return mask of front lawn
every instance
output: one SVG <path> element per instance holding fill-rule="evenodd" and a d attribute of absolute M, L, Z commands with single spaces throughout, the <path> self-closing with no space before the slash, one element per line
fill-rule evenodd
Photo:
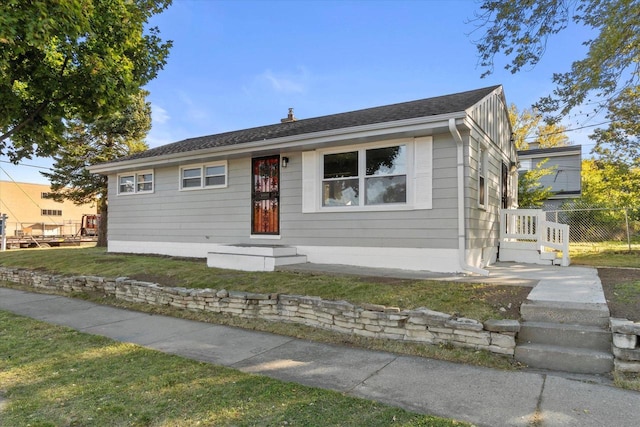
<path fill-rule="evenodd" d="M 113 278 L 125 276 L 139 280 L 158 283 L 164 286 L 174 286 L 190 288 L 205 288 L 262 293 L 278 293 L 315 296 L 330 300 L 345 300 L 355 304 L 371 303 L 410 309 L 423 307 L 450 314 L 481 320 L 519 317 L 519 306 L 531 289 L 526 287 L 383 278 L 328 275 L 288 272 L 246 272 L 208 268 L 202 259 L 179 259 L 167 257 L 107 253 L 103 248 L 53 248 L 9 251 L 0 254 L 0 265 L 10 267 L 20 267 L 68 275 L 92 275 Z"/>
<path fill-rule="evenodd" d="M 228 368 L 197 362 L 97 336 L 93 336 L 0 311 L 0 425 L 7 426 L 215 426 L 281 426 L 285 425 L 368 426 L 456 426 L 465 424 L 436 417 L 420 415 L 374 402 L 346 396 L 340 393 L 277 381 L 263 376 L 245 374 Z"/>
<path fill-rule="evenodd" d="M 640 268 L 640 245 L 636 243 L 632 244 L 630 249 L 627 242 L 610 242 L 586 243 L 570 243 L 570 255 L 572 265 L 584 265 L 600 267 L 623 267 Z"/>

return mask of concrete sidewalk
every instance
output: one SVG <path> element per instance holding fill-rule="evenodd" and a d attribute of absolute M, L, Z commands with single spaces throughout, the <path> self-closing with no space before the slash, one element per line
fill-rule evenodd
<path fill-rule="evenodd" d="M 618 389 L 605 384 L 573 379 L 550 372 L 508 372 L 426 359 L 317 343 L 276 335 L 125 310 L 64 297 L 0 288 L 0 309 L 54 324 L 70 327 L 86 333 L 101 335 L 201 361 L 232 367 L 245 372 L 265 375 L 281 380 L 334 390 L 350 395 L 375 400 L 417 412 L 461 420 L 480 426 L 637 426 L 640 418 L 640 393 Z"/>

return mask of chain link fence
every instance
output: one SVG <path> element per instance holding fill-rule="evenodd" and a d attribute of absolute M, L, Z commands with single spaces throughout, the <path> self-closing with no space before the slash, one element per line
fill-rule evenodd
<path fill-rule="evenodd" d="M 640 244 L 640 207 L 611 208 L 595 207 L 577 203 L 565 204 L 559 210 L 545 210 L 546 220 L 570 225 L 569 242 L 573 245 L 585 245 L 602 246 L 608 243 L 615 242 L 625 245 L 630 251 L 633 244 Z"/>

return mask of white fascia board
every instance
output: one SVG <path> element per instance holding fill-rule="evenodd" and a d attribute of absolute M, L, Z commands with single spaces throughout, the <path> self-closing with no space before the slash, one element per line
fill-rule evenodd
<path fill-rule="evenodd" d="M 573 157 L 581 154 L 581 149 L 577 149 L 570 151 L 568 150 L 560 152 L 554 153 L 547 153 L 525 154 L 521 154 L 518 156 L 520 160 L 537 159 L 544 159 L 554 157 Z"/>
<path fill-rule="evenodd" d="M 262 140 L 239 144 L 205 149 L 112 163 L 107 163 L 89 166 L 88 170 L 93 173 L 102 174 L 112 173 L 127 170 L 167 166 L 183 162 L 198 161 L 207 156 L 215 156 L 227 158 L 257 151 L 276 150 L 286 150 L 356 139 L 362 139 L 395 134 L 401 132 L 414 133 L 440 127 L 447 127 L 449 118 L 459 119 L 467 117 L 465 111 L 440 115 L 402 120 L 391 122 L 385 122 L 348 128 L 343 128 L 307 134 L 295 135 L 266 141 Z"/>

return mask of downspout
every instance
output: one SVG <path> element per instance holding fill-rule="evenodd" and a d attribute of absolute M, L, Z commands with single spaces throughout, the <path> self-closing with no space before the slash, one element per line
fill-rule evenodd
<path fill-rule="evenodd" d="M 448 120 L 450 132 L 456 143 L 457 149 L 457 193 L 458 215 L 458 247 L 459 263 L 462 270 L 473 273 L 479 274 L 485 276 L 489 276 L 489 271 L 468 264 L 466 260 L 466 240 L 465 217 L 464 178 L 464 164 L 463 141 L 461 136 L 456 126 L 454 117 Z"/>

